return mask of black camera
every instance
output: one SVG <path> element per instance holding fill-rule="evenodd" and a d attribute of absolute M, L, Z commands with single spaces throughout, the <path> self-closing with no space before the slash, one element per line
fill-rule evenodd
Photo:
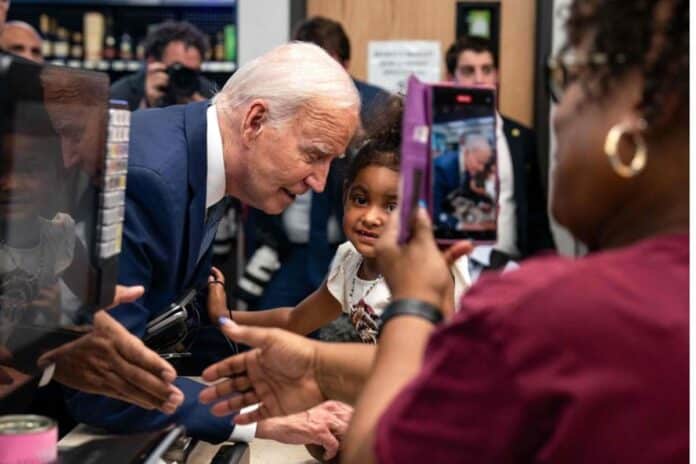
<path fill-rule="evenodd" d="M 175 63 L 166 68 L 166 72 L 169 77 L 169 83 L 165 90 L 165 95 L 161 98 L 159 106 L 166 106 L 183 103 L 195 93 L 200 91 L 200 86 L 199 71 L 187 67 L 179 63 Z"/>

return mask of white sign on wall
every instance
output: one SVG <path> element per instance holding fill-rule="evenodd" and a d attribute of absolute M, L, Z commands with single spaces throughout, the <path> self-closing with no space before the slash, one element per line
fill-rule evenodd
<path fill-rule="evenodd" d="M 368 72 L 367 79 L 369 83 L 383 88 L 391 92 L 405 92 L 406 82 L 410 75 L 414 74 L 424 82 L 437 82 L 441 80 L 441 67 L 442 59 L 439 41 L 370 41 L 368 45 Z"/>

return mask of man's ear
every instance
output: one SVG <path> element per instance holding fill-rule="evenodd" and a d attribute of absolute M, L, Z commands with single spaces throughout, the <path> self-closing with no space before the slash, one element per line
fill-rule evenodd
<path fill-rule="evenodd" d="M 243 144 L 247 146 L 255 141 L 261 134 L 268 119 L 268 104 L 263 100 L 258 99 L 252 101 L 248 107 L 241 122 L 240 132 Z"/>

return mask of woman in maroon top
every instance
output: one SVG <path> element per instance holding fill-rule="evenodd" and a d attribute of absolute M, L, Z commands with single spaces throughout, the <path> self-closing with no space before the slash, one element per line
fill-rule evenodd
<path fill-rule="evenodd" d="M 408 299 L 413 314 L 398 313 L 386 318 L 374 357 L 354 351 L 373 347 L 322 344 L 274 331 L 225 324 L 229 336 L 259 348 L 214 365 L 203 374 L 210 381 L 233 373 L 235 377 L 201 394 L 204 401 L 226 398 L 213 409 L 222 414 L 253 401 L 264 401 L 258 412 L 237 417 L 238 422 L 300 410 L 328 398 L 358 401 L 343 452 L 344 462 L 601 463 L 686 463 L 688 458 L 688 267 L 689 179 L 688 0 L 574 0 L 567 24 L 569 44 L 551 65 L 559 104 L 554 120 L 558 143 L 552 203 L 553 215 L 592 251 L 580 260 L 546 256 L 526 262 L 519 271 L 481 279 L 462 300 L 460 311 L 438 330 L 426 317 L 442 305 L 448 278 L 445 260 L 437 251 L 427 218 L 421 210 L 414 224 L 414 238 L 405 246 L 396 245 L 396 224 L 383 234 L 378 257 L 395 302 Z M 232 390 L 245 392 L 244 396 L 228 397 Z"/>

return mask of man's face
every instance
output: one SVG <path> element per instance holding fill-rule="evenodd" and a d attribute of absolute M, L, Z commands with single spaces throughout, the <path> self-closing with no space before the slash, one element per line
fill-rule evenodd
<path fill-rule="evenodd" d="M 482 52 L 476 52 L 472 50 L 465 50 L 459 54 L 455 71 L 453 76 L 456 83 L 463 86 L 472 87 L 488 87 L 495 88 L 498 83 L 497 71 L 494 64 L 493 58 L 491 53 L 486 51 Z"/>
<path fill-rule="evenodd" d="M 5 26 L 0 35 L 0 47 L 9 52 L 35 62 L 43 63 L 43 57 L 41 51 L 41 39 L 37 34 L 28 28 L 10 23 L 11 24 Z"/>
<path fill-rule="evenodd" d="M 491 156 L 491 150 L 483 147 L 475 147 L 473 148 L 467 148 L 465 152 L 465 157 L 466 169 L 470 175 L 475 175 L 484 171 Z"/>
<path fill-rule="evenodd" d="M 187 46 L 184 42 L 178 41 L 173 41 L 166 46 L 162 55 L 161 62 L 168 67 L 175 63 L 179 63 L 188 68 L 195 70 L 200 70 L 202 62 L 202 58 L 198 48 L 191 46 Z"/>
<path fill-rule="evenodd" d="M 311 189 L 317 192 L 323 191 L 332 160 L 343 154 L 356 129 L 358 122 L 357 112 L 353 110 L 304 110 L 296 118 L 276 128 L 266 124 L 247 152 L 248 156 L 244 161 L 244 172 L 240 194 L 241 200 L 270 214 L 278 214 L 291 204 L 295 197 Z"/>

